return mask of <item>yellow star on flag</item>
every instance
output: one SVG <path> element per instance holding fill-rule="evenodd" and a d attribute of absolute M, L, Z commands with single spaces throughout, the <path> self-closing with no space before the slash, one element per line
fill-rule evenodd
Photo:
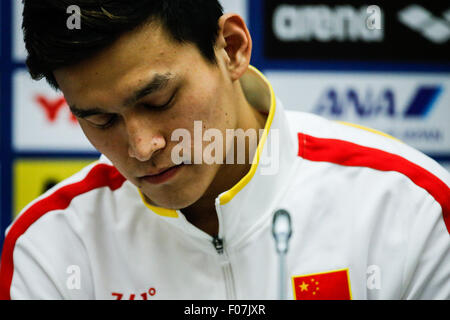
<path fill-rule="evenodd" d="M 301 285 L 298 286 L 301 288 L 301 291 L 308 291 L 308 288 L 309 284 L 307 284 L 304 282 L 303 281 Z"/>

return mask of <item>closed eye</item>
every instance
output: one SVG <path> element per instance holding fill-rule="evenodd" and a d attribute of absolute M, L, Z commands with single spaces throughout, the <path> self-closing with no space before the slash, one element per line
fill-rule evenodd
<path fill-rule="evenodd" d="M 177 89 L 170 98 L 167 102 L 161 105 L 157 105 L 146 103 L 142 103 L 143 106 L 151 110 L 160 111 L 162 111 L 170 107 L 172 103 L 175 99 L 178 89 Z"/>
<path fill-rule="evenodd" d="M 113 114 L 103 113 L 102 114 L 98 114 L 89 116 L 84 118 L 88 123 L 97 128 L 101 129 L 105 129 L 111 127 L 117 119 L 117 115 Z"/>

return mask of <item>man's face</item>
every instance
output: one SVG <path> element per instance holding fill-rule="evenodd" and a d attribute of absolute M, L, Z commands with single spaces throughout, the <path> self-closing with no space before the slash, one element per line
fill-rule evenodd
<path fill-rule="evenodd" d="M 203 131 L 213 127 L 224 133 L 227 128 L 234 129 L 237 125 L 236 112 L 233 101 L 233 85 L 223 66 L 226 56 L 225 50 L 217 51 L 218 64 L 215 65 L 205 60 L 198 49 L 193 44 L 180 44 L 172 40 L 162 28 L 153 23 L 123 36 L 113 45 L 92 58 L 74 66 L 55 71 L 55 77 L 68 103 L 78 118 L 82 129 L 89 140 L 98 151 L 107 156 L 124 176 L 139 188 L 152 204 L 166 208 L 179 209 L 189 206 L 198 200 L 207 190 L 219 169 L 221 164 L 200 164 L 182 165 L 178 168 L 171 170 L 163 176 L 147 177 L 175 165 L 172 155 L 172 150 L 180 141 L 171 141 L 172 132 L 177 129 L 187 129 L 194 138 L 194 120 L 202 120 Z"/>

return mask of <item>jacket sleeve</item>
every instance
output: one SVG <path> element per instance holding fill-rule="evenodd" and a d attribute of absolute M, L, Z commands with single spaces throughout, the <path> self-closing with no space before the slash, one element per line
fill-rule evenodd
<path fill-rule="evenodd" d="M 432 299 L 437 300 L 446 299 L 450 299 L 450 257 L 449 212 L 446 212 L 446 206 L 439 203 L 427 193 L 426 198 L 418 204 L 418 211 L 413 213 L 408 230 L 408 241 L 405 264 L 403 275 L 403 284 L 404 290 L 403 299 Z M 450 199 L 450 188 L 446 190 L 442 190 L 443 198 L 447 204 Z"/>
<path fill-rule="evenodd" d="M 52 300 L 61 299 L 65 299 L 62 284 L 57 278 L 54 264 L 46 259 L 30 239 L 23 237 L 17 241 L 14 249 L 13 258 L 13 272 L 9 292 L 11 300 L 21 300 L 48 299 Z"/>
<path fill-rule="evenodd" d="M 5 239 L 4 252 L 1 263 L 1 278 L 0 289 L 2 299 L 25 300 L 93 299 L 91 287 L 91 276 L 84 246 L 81 240 L 69 226 L 63 211 L 59 212 L 51 212 L 36 222 L 22 234 L 12 243 L 7 243 L 15 236 L 8 233 Z M 11 246 L 11 250 L 6 250 L 6 246 Z"/>

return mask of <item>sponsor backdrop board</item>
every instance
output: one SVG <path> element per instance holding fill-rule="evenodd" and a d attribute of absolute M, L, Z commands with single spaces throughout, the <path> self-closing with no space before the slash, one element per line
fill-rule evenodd
<path fill-rule="evenodd" d="M 427 74 L 378 73 L 364 74 L 359 73 L 301 72 L 285 72 L 267 71 L 267 76 L 287 109 L 293 109 L 318 114 L 330 119 L 354 123 L 370 127 L 387 133 L 428 154 L 450 154 L 450 76 Z"/>
<path fill-rule="evenodd" d="M 356 60 L 379 61 L 444 62 L 448 63 L 450 59 L 448 54 L 450 47 L 448 40 L 450 36 L 449 1 L 407 1 L 403 0 L 389 1 L 383 1 L 295 0 L 265 0 L 264 11 L 265 22 L 264 27 L 265 36 L 264 55 L 270 59 L 297 59 L 326 60 L 330 59 L 348 61 Z"/>
<path fill-rule="evenodd" d="M 317 113 L 331 119 L 353 122 L 387 132 L 420 149 L 442 163 L 446 168 L 450 168 L 450 79 L 450 5 L 448 1 L 402 0 L 391 1 L 329 0 L 221 0 L 226 12 L 238 12 L 247 21 L 253 40 L 252 64 L 267 75 L 287 108 Z M 59 165 L 61 160 L 79 158 L 89 161 L 97 154 L 84 137 L 79 126 L 71 115 L 61 94 L 50 88 L 44 81 L 36 82 L 30 80 L 24 63 L 26 56 L 21 29 L 22 2 L 14 0 L 2 0 L 0 4 L 1 36 L 1 135 L 2 147 L 0 175 L 2 179 L 0 246 L 6 228 L 10 223 L 14 213 L 35 195 L 43 191 L 43 181 L 37 182 L 33 194 L 24 177 L 20 184 L 16 174 L 24 172 L 31 177 L 54 166 L 56 171 L 66 173 L 55 175 L 58 179 L 69 173 Z M 35 162 L 36 157 L 42 159 L 47 164 Z M 75 170 L 77 165 L 68 165 Z"/>
<path fill-rule="evenodd" d="M 427 1 L 423 0 L 409 1 L 402 0 L 390 1 L 376 1 L 352 0 L 348 1 L 334 0 L 250 0 L 249 18 L 253 31 L 262 32 L 254 37 L 256 49 L 254 59 L 263 68 L 283 68 L 287 69 L 298 68 L 314 69 L 371 70 L 417 70 L 426 71 L 431 69 L 442 72 L 450 72 L 450 57 L 447 53 L 450 48 L 450 6 L 448 1 Z"/>
<path fill-rule="evenodd" d="M 17 151 L 94 151 L 94 149 L 84 135 L 76 119 L 71 113 L 67 104 L 62 94 L 51 88 L 44 80 L 36 81 L 32 80 L 28 73 L 25 69 L 17 69 L 13 75 L 13 147 Z"/>
<path fill-rule="evenodd" d="M 28 159 L 24 160 L 17 160 L 14 164 L 14 210 L 15 216 L 28 204 L 53 186 L 77 172 L 95 160 L 79 159 L 52 160 L 48 159 Z"/>

